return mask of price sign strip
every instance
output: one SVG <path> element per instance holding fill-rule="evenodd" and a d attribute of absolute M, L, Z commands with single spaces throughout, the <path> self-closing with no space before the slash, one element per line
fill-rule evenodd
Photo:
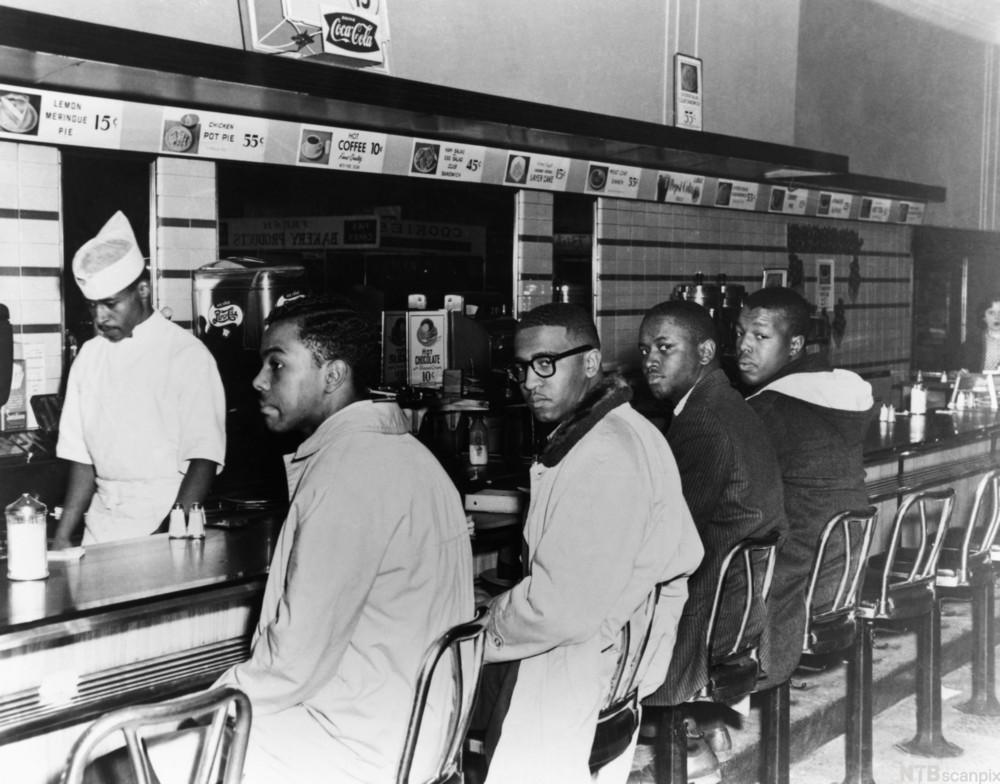
<path fill-rule="evenodd" d="M 553 191 L 567 191 L 607 197 L 837 219 L 848 219 L 922 225 L 927 206 L 922 202 L 896 200 L 738 181 L 697 174 L 649 170 L 640 167 L 430 139 L 399 136 L 386 133 L 118 100 L 0 84 L 0 139 L 147 152 L 162 154 L 333 169 L 350 172 L 401 175 Z"/>

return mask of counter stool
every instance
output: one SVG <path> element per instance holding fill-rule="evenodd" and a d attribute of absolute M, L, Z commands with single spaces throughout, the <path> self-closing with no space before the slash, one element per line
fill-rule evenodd
<path fill-rule="evenodd" d="M 763 537 L 745 539 L 730 550 L 722 561 L 708 624 L 705 631 L 705 644 L 709 652 L 708 682 L 691 701 L 735 702 L 754 691 L 760 673 L 759 658 L 760 632 L 749 630 L 749 624 L 755 611 L 762 612 L 770 589 L 779 535 L 776 531 Z M 680 784 L 687 781 L 687 733 L 684 723 L 683 705 L 675 706 L 648 706 L 656 725 L 654 753 L 657 784 Z M 740 624 L 732 644 L 720 652 L 715 652 L 720 612 L 725 607 L 739 609 Z M 744 583 L 741 594 L 727 593 L 725 589 L 730 575 L 742 572 Z"/>
<path fill-rule="evenodd" d="M 994 469 L 984 475 L 977 487 L 974 502 L 964 528 L 948 530 L 936 573 L 936 584 L 938 597 L 971 600 L 973 646 L 971 674 L 971 699 L 956 707 L 963 712 L 985 716 L 1000 716 L 1000 705 L 995 694 L 994 631 L 994 594 L 995 572 L 991 554 L 1000 524 L 1000 469 Z"/>
<path fill-rule="evenodd" d="M 861 585 L 869 556 L 877 514 L 875 506 L 862 510 L 841 512 L 829 520 L 821 533 L 807 585 L 805 600 L 806 622 L 802 643 L 803 657 L 820 657 L 851 649 L 847 675 L 847 704 L 845 720 L 845 751 L 852 748 L 851 736 L 862 725 L 860 687 L 857 664 L 859 659 L 855 646 L 858 638 L 856 617 Z M 789 682 L 761 691 L 761 784 L 787 784 L 789 780 L 790 734 Z M 843 562 L 832 599 L 819 600 L 816 596 L 820 578 L 842 554 Z M 847 775 L 845 782 L 859 782 L 854 762 L 848 753 L 846 761 Z"/>
<path fill-rule="evenodd" d="M 860 692 L 857 716 L 860 720 L 854 737 L 849 739 L 848 758 L 857 768 L 857 781 L 872 782 L 872 630 L 875 625 L 907 629 L 917 625 L 917 666 L 916 689 L 917 734 L 912 740 L 896 745 L 903 751 L 920 756 L 937 757 L 958 756 L 963 750 L 944 739 L 941 730 L 940 611 L 935 588 L 936 571 L 952 512 L 956 492 L 950 488 L 940 491 L 922 491 L 906 496 L 895 513 L 887 551 L 870 557 L 858 608 L 859 636 L 855 646 Z M 902 547 L 903 526 L 911 517 L 911 510 L 916 510 L 920 528 L 917 548 Z"/>
<path fill-rule="evenodd" d="M 113 780 L 151 784 L 159 781 L 150 758 L 150 748 L 162 744 L 158 758 L 171 758 L 171 765 L 192 784 L 219 782 L 223 784 L 240 784 L 251 723 L 251 705 L 245 693 L 233 687 L 222 687 L 155 703 L 130 706 L 115 710 L 92 723 L 74 743 L 59 784 L 81 784 L 95 751 L 109 737 L 122 733 L 127 751 L 128 773 L 114 766 Z M 191 751 L 191 762 L 185 763 L 178 759 L 183 751 Z M 117 759 L 119 755 L 112 751 L 108 756 Z M 206 718 L 211 718 L 208 724 L 200 723 Z M 196 722 L 195 726 L 189 727 L 187 722 Z"/>
<path fill-rule="evenodd" d="M 396 784 L 454 784 L 462 781 L 461 765 L 462 747 L 471 717 L 485 652 L 486 608 L 479 608 L 472 621 L 454 626 L 436 639 L 426 651 L 419 671 L 402 753 L 397 769 Z M 433 737 L 431 746 L 427 747 L 422 735 L 427 729 L 423 724 L 424 712 L 432 686 L 436 681 L 442 660 L 446 660 L 451 690 L 447 705 L 450 709 L 442 720 L 441 737 Z M 425 748 L 435 753 L 423 754 Z M 420 771 L 414 773 L 415 761 Z"/>

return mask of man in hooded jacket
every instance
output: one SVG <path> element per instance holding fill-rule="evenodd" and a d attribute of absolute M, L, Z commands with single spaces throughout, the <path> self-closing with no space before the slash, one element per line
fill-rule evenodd
<path fill-rule="evenodd" d="M 863 460 L 863 442 L 874 411 L 871 386 L 855 373 L 841 369 L 830 369 L 824 357 L 804 351 L 811 309 L 807 301 L 791 289 L 772 286 L 746 297 L 738 325 L 738 364 L 741 381 L 751 389 L 747 401 L 763 420 L 781 468 L 788 533 L 779 551 L 768 604 L 769 640 L 764 658 L 766 677 L 761 689 L 786 681 L 799 662 L 806 614 L 804 593 L 822 527 L 838 512 L 868 507 Z M 816 599 L 820 607 L 833 596 L 843 557 L 835 551 L 819 581 Z"/>

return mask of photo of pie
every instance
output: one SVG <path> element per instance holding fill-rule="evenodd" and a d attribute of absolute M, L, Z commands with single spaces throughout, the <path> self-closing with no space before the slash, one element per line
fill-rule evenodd
<path fill-rule="evenodd" d="M 419 144 L 415 146 L 413 157 L 412 166 L 413 171 L 424 174 L 435 173 L 438 159 L 438 146 L 429 144 Z"/>
<path fill-rule="evenodd" d="M 523 156 L 512 156 L 509 162 L 507 177 L 508 181 L 519 183 L 524 182 L 527 171 L 527 159 Z"/>
<path fill-rule="evenodd" d="M 606 186 L 608 171 L 607 167 L 601 166 L 592 166 L 589 171 L 588 178 L 589 187 L 593 190 L 601 190 Z"/>
<path fill-rule="evenodd" d="M 30 133 L 38 125 L 38 113 L 27 95 L 16 93 L 8 93 L 0 97 L 0 129 L 13 133 Z"/>
<path fill-rule="evenodd" d="M 164 131 L 163 144 L 163 149 L 172 152 L 185 152 L 190 149 L 194 141 L 194 136 L 191 130 L 183 125 L 179 124 L 172 124 Z"/>

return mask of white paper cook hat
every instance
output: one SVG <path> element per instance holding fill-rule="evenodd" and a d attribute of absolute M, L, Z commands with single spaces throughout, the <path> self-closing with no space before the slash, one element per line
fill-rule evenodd
<path fill-rule="evenodd" d="M 132 284 L 143 272 L 144 262 L 129 221 L 121 211 L 117 211 L 106 223 L 95 237 L 83 244 L 74 256 L 72 263 L 73 275 L 84 297 L 89 300 L 98 300 L 110 297 Z"/>

